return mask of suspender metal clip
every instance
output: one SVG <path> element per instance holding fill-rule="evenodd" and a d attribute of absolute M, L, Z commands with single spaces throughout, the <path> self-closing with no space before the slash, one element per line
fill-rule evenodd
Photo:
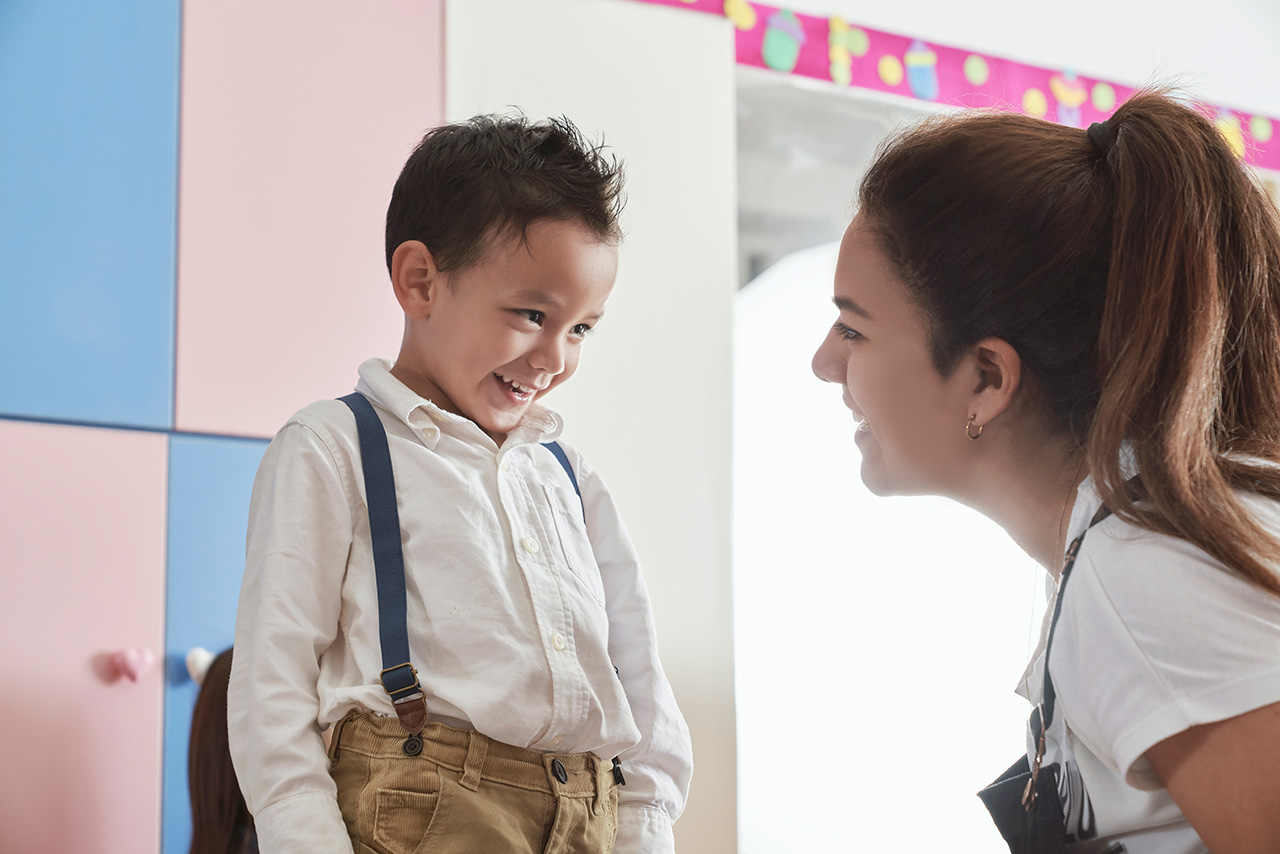
<path fill-rule="evenodd" d="M 383 670 L 380 674 L 380 680 L 384 689 L 391 697 L 394 702 L 422 692 L 416 669 L 409 661 Z M 395 673 L 407 668 L 408 673 Z M 396 674 L 388 680 L 388 674 Z"/>

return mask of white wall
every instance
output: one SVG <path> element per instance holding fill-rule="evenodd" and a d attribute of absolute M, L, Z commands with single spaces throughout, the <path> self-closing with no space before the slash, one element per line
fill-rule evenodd
<path fill-rule="evenodd" d="M 675 830 L 681 852 L 725 854 L 736 850 L 736 789 L 730 558 L 732 313 L 735 278 L 734 58 L 731 26 L 722 18 L 643 4 L 558 0 L 457 0 L 447 4 L 446 113 L 453 120 L 518 104 L 531 116 L 565 113 L 587 132 L 602 133 L 627 163 L 629 199 L 622 222 L 626 231 L 619 280 L 605 319 L 588 343 L 578 375 L 547 402 L 567 417 L 566 439 L 584 451 L 611 485 L 644 562 L 665 666 L 693 734 L 696 767 L 689 807 Z"/>
<path fill-rule="evenodd" d="M 781 5 L 810 15 L 843 15 L 849 22 L 1047 67 L 1060 67 L 1129 85 L 1144 83 L 1181 83 L 1204 100 L 1280 118 L 1280 4 L 1274 0 L 1084 0 L 1051 3 L 1004 0 L 919 0 L 904 2 L 853 0 L 789 0 Z"/>

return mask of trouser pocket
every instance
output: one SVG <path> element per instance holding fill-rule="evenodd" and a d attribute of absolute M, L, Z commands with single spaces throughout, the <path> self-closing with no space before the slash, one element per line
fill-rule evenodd
<path fill-rule="evenodd" d="M 339 743 L 346 727 L 362 725 L 358 720 L 343 720 L 344 727 L 336 732 L 330 774 L 336 784 L 338 806 L 355 850 L 371 850 L 380 854 L 412 854 L 423 851 L 433 824 L 440 812 L 440 772 L 437 765 L 424 757 L 389 756 L 371 756 L 347 744 Z"/>
<path fill-rule="evenodd" d="M 374 794 L 373 849 L 388 854 L 416 854 L 427 849 L 431 827 L 437 816 L 440 797 L 439 792 L 425 792 L 380 787 Z"/>

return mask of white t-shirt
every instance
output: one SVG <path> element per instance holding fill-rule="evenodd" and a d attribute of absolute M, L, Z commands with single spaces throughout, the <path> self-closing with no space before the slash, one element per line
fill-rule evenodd
<path fill-rule="evenodd" d="M 1220 562 L 1186 541 L 1146 531 L 1111 516 L 1089 530 L 1063 593 L 1061 613 L 1053 642 L 1051 672 L 1057 697 L 1055 714 L 1046 741 L 1045 764 L 1061 763 L 1059 787 L 1069 832 L 1077 842 L 1069 850 L 1083 854 L 1188 854 L 1208 851 L 1152 770 L 1144 755 L 1151 746 L 1191 727 L 1227 719 L 1280 701 L 1280 600 L 1227 571 Z M 1067 538 L 1070 542 L 1084 530 L 1102 503 L 1090 478 L 1080 486 Z M 1044 637 L 1017 692 L 1037 704 L 1043 687 Z M 1243 499 L 1265 528 L 1280 532 L 1280 503 L 1248 495 Z M 1028 731 L 1028 754 L 1034 756 L 1034 740 Z"/>

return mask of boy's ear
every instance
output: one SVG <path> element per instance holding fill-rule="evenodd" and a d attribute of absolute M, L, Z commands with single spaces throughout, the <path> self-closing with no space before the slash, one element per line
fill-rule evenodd
<path fill-rule="evenodd" d="M 430 250 L 421 241 L 406 241 L 398 246 L 393 253 L 391 267 L 391 278 L 396 297 L 408 319 L 423 319 L 429 316 L 440 288 L 445 287 L 444 276 L 437 268 Z"/>
<path fill-rule="evenodd" d="M 1021 358 L 1012 345 L 1000 338 L 990 337 L 979 341 L 973 346 L 978 378 L 970 411 L 978 416 L 974 423 L 986 425 L 1010 408 L 1021 385 Z"/>

